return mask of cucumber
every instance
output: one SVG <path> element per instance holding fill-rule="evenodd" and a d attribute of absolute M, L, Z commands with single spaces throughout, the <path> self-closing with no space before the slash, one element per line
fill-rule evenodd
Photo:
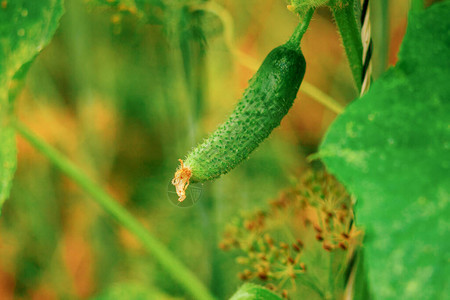
<path fill-rule="evenodd" d="M 190 182 L 202 182 L 211 180 L 227 173 L 246 158 L 280 123 L 291 107 L 301 84 L 306 68 L 306 63 L 303 55 L 297 44 L 289 42 L 274 49 L 269 53 L 256 73 L 249 82 L 249 86 L 245 91 L 241 99 L 228 119 L 215 131 L 197 147 L 190 152 L 178 168 L 172 181 L 175 186 L 180 202 L 186 198 L 185 191 Z"/>

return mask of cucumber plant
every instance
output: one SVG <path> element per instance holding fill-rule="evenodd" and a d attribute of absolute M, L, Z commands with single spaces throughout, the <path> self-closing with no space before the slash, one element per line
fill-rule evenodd
<path fill-rule="evenodd" d="M 180 159 L 180 166 L 177 170 L 172 181 L 181 202 L 186 198 L 186 190 L 190 182 L 202 182 L 215 179 L 228 172 L 249 156 L 252 151 L 278 126 L 293 104 L 306 70 L 306 63 L 299 44 L 312 16 L 314 10 L 310 9 L 302 22 L 297 27 L 289 40 L 284 44 L 275 48 L 269 53 L 256 73 L 249 82 L 249 86 L 245 91 L 242 98 L 226 121 L 202 143 L 188 154 L 184 161 Z"/>
<path fill-rule="evenodd" d="M 450 273 L 448 262 L 450 245 L 446 238 L 449 234 L 449 148 L 450 132 L 447 119 L 450 111 L 449 61 L 450 29 L 450 1 L 440 1 L 425 10 L 423 0 L 412 0 L 413 6 L 397 64 L 378 79 L 364 95 L 344 110 L 327 132 L 315 157 L 320 158 L 331 173 L 351 191 L 352 195 L 346 194 L 343 186 L 337 189 L 328 176 L 305 176 L 298 184 L 269 203 L 269 207 L 230 224 L 220 248 L 240 251 L 235 261 L 245 267 L 238 276 L 244 281 L 256 281 L 267 288 L 247 283 L 230 299 L 281 299 L 272 289 L 283 297 L 297 299 L 341 299 L 353 295 L 353 299 L 440 299 L 449 294 L 448 278 Z M 160 277 L 165 292 L 178 296 L 209 300 L 230 295 L 225 284 L 234 289 L 230 265 L 214 254 L 216 225 L 224 214 L 222 210 L 203 207 L 190 213 L 202 212 L 202 244 L 195 233 L 186 238 L 189 228 L 177 217 L 183 228 L 179 231 L 173 218 L 146 218 L 165 230 L 169 227 L 181 235 L 182 244 L 174 235 L 168 243 L 179 252 L 175 254 L 154 236 L 128 211 L 67 158 L 33 133 L 13 115 L 14 101 L 33 60 L 50 41 L 65 10 L 72 15 L 65 20 L 80 20 L 75 0 L 64 10 L 64 0 L 25 1 L 21 0 L 2 0 L 0 6 L 0 167 L 0 208 L 10 193 L 18 152 L 27 155 L 20 141 L 16 148 L 16 132 L 80 187 L 106 212 L 140 241 L 144 249 L 172 279 L 157 276 L 158 268 L 141 270 L 150 277 L 138 278 L 152 289 L 152 279 Z M 335 19 L 357 88 L 363 92 L 368 85 L 360 84 L 365 73 L 369 41 L 360 37 L 370 26 L 364 27 L 365 4 L 359 9 L 357 0 L 283 0 L 291 11 L 297 13 L 303 20 L 288 42 L 272 50 L 251 80 L 248 88 L 230 116 L 215 132 L 183 159 L 173 181 L 182 202 L 189 183 L 214 179 L 228 172 L 249 156 L 280 122 L 290 109 L 303 79 L 306 63 L 299 45 L 314 8 L 328 5 Z M 59 219 L 74 210 L 53 211 L 60 205 L 47 205 L 38 201 L 47 197 L 47 190 L 56 198 L 59 192 L 52 193 L 53 170 L 38 171 L 23 177 L 26 167 L 20 167 L 9 207 L 4 210 L 0 225 L 2 244 L 13 245 L 0 253 L 0 279 L 15 290 L 0 293 L 0 298 L 35 297 L 48 288 L 54 288 L 60 298 L 86 298 L 71 289 L 77 286 L 76 275 L 66 281 L 59 267 L 40 265 L 48 253 L 35 245 L 56 245 L 57 240 L 47 233 Z M 160 81 L 172 90 L 167 78 L 177 83 L 180 77 L 201 108 L 202 98 L 193 77 L 203 77 L 191 70 L 207 49 L 195 44 L 210 39 L 202 34 L 204 17 L 208 1 L 198 0 L 165 1 L 89 0 L 92 6 L 110 7 L 114 13 L 111 17 L 114 35 L 123 29 L 123 39 L 133 28 L 122 19 L 137 18 L 140 26 L 160 24 L 162 29 L 152 28 L 152 33 L 160 33 L 151 44 L 160 46 L 157 57 L 168 58 L 163 50 L 173 47 L 181 51 L 168 56 L 173 66 L 163 59 L 157 69 L 169 70 Z M 94 259 L 97 268 L 118 257 L 110 251 L 112 238 L 125 251 L 135 248 L 126 236 L 113 234 L 102 238 L 96 229 L 94 235 L 106 259 L 99 263 Z M 137 71 L 149 72 L 146 64 L 129 73 L 121 72 L 121 78 L 130 77 L 118 98 L 128 95 L 133 104 L 140 95 L 129 94 Z M 33 82 L 40 91 L 59 83 L 39 65 L 32 78 L 44 70 L 44 79 Z M 132 264 L 154 267 L 137 251 L 126 260 Z M 131 283 L 120 285 L 124 295 L 133 295 L 132 289 L 144 295 L 147 291 Z M 49 59 L 57 61 L 61 50 L 53 49 L 41 64 L 45 67 Z M 259 1 L 236 1 L 240 12 Z M 73 21 L 76 35 L 69 35 L 78 44 L 84 34 Z M 191 272 L 183 261 L 193 264 L 205 254 L 206 259 Z M 161 105 L 161 111 L 173 112 L 165 102 L 152 99 L 152 105 Z M 111 265 L 123 279 L 132 273 Z M 49 93 L 63 103 L 70 94 Z M 142 98 L 155 93 L 144 84 Z M 159 99 L 176 99 L 164 89 Z M 219 3 L 207 12 L 220 16 Z M 174 113 L 163 118 L 169 121 L 181 119 Z M 103 54 L 104 46 L 86 52 Z M 155 181 L 153 187 L 165 182 L 165 175 Z M 211 285 L 206 287 L 200 278 L 206 275 Z M 148 52 L 141 59 L 135 58 L 135 62 L 148 61 Z M 92 218 L 79 218 L 80 222 L 93 223 Z M 33 228 L 33 234 L 24 234 L 23 229 Z M 63 59 L 78 67 L 77 63 L 62 55 Z M 147 202 L 161 198 L 156 192 Z M 162 298 L 157 291 L 150 291 L 153 297 Z M 36 251 L 28 258 L 29 247 Z M 171 149 L 174 138 L 167 138 Z M 109 74 L 110 65 L 101 74 Z M 17 266 L 10 262 L 19 257 Z M 145 184 L 143 193 L 150 194 Z M 137 55 L 134 43 L 132 56 Z M 89 121 L 97 118 L 81 118 Z"/>

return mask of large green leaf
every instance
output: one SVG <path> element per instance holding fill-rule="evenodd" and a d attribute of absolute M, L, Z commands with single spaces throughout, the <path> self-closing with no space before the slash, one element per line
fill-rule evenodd
<path fill-rule="evenodd" d="M 10 0 L 1 2 L 0 9 L 0 208 L 9 195 L 12 180 L 16 165 L 16 148 L 13 129 L 9 125 L 11 114 L 11 103 L 18 91 L 20 80 L 24 77 L 31 62 L 50 40 L 58 26 L 59 20 L 63 13 L 62 0 Z"/>
<path fill-rule="evenodd" d="M 375 83 L 366 95 L 352 103 L 330 128 L 318 152 L 331 173 L 336 175 L 358 199 L 356 207 L 357 223 L 366 229 L 365 260 L 371 292 L 376 299 L 443 299 L 450 294 L 449 282 L 450 272 L 450 53 L 450 2 L 436 4 L 422 12 L 410 15 L 407 30 L 399 56 L 399 63 L 387 72 Z"/>

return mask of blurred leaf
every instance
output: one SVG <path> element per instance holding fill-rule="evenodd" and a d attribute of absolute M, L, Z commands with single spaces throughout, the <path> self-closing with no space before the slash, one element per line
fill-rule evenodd
<path fill-rule="evenodd" d="M 356 264 L 354 272 L 357 272 L 354 274 L 353 295 L 353 299 L 358 300 L 368 300 L 373 299 L 368 288 L 367 277 L 367 273 L 364 264 L 364 249 L 360 249 L 354 256 L 355 260 L 355 264 Z"/>
<path fill-rule="evenodd" d="M 11 111 L 9 101 L 12 101 L 18 91 L 18 86 L 20 81 L 25 75 L 30 63 L 50 40 L 58 25 L 58 22 L 63 13 L 62 0 L 44 0 L 36 1 L 17 0 L 13 1 L 2 1 L 0 8 L 0 137 L 2 142 L 0 148 L 0 184 L 0 208 L 9 195 L 13 176 L 17 162 L 14 135 L 14 130 L 8 126 L 8 117 Z"/>
<path fill-rule="evenodd" d="M 232 300 L 282 300 L 279 296 L 275 294 L 271 291 L 261 286 L 249 283 L 247 283 L 240 287 L 238 291 L 229 299 Z"/>
<path fill-rule="evenodd" d="M 47 45 L 59 24 L 59 20 L 63 13 L 63 6 L 61 0 L 46 0 L 36 1 L 16 0 L 14 1 L 3 1 L 0 11 L 0 89 L 3 91 L 10 88 L 11 80 L 19 73 L 21 77 L 16 79 L 21 79 L 25 76 L 25 72 L 20 72 L 21 68 L 34 59 L 39 52 Z M 0 104 L 5 105 L 6 99 L 2 98 Z"/>
<path fill-rule="evenodd" d="M 16 152 L 15 137 L 14 130 L 9 127 L 4 127 L 2 123 L 0 123 L 0 176 L 0 210 L 5 200 L 9 197 L 13 176 L 16 168 Z"/>
<path fill-rule="evenodd" d="M 126 269 L 134 269 L 126 259 L 131 251 L 126 251 L 120 246 L 118 238 L 118 225 L 104 215 L 94 215 L 91 227 L 90 232 L 90 244 L 92 245 L 93 257 L 96 266 L 95 271 L 95 276 L 97 280 L 97 289 L 102 290 L 111 285 L 120 275 L 124 276 L 124 271 L 121 266 L 126 265 Z"/>
<path fill-rule="evenodd" d="M 15 284 L 15 293 L 17 297 L 25 297 L 29 291 L 36 288 L 40 284 L 41 276 L 50 270 L 52 264 L 55 260 L 57 247 L 61 229 L 60 216 L 60 206 L 64 206 L 56 196 L 53 184 L 51 180 L 51 172 L 46 165 L 41 165 L 40 167 L 28 168 L 25 172 L 21 172 L 17 175 L 16 180 L 11 192 L 11 201 L 4 208 L 4 215 L 2 219 L 3 228 L 13 236 L 18 243 L 17 252 L 17 257 L 21 258 L 15 262 L 16 281 Z M 61 274 L 58 274 L 58 284 L 61 285 Z"/>
<path fill-rule="evenodd" d="M 375 298 L 382 299 L 440 299 L 449 294 L 450 225 L 450 160 L 450 87 L 449 83 L 450 57 L 450 18 L 450 2 L 443 2 L 433 6 L 424 12 L 410 15 L 407 31 L 399 56 L 399 63 L 382 76 L 365 96 L 351 104 L 330 128 L 320 148 L 320 155 L 331 172 L 337 176 L 358 199 L 357 208 L 357 221 L 366 228 L 365 264 L 368 268 L 369 286 Z"/>
<path fill-rule="evenodd" d="M 91 5 L 103 7 L 110 7 L 117 11 L 125 14 L 129 14 L 137 16 L 140 19 L 144 20 L 145 23 L 152 24 L 161 24 L 166 5 L 163 1 L 159 0 L 86 0 L 87 3 Z"/>

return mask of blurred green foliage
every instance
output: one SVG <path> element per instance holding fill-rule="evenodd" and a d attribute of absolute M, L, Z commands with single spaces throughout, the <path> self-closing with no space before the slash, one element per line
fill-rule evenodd
<path fill-rule="evenodd" d="M 167 198 L 167 187 L 180 158 L 218 125 L 231 110 L 253 72 L 229 47 L 224 38 L 224 25 L 219 15 L 197 9 L 204 1 L 109 0 L 68 0 L 65 4 L 66 13 L 51 43 L 29 68 L 23 91 L 18 95 L 16 110 L 19 118 L 48 142 L 62 151 L 99 182 L 200 277 L 219 299 L 229 298 L 240 284 L 234 259 L 219 250 L 217 245 L 226 224 L 237 212 L 266 206 L 267 200 L 276 197 L 282 189 L 296 182 L 295 178 L 306 166 L 305 156 L 316 149 L 317 143 L 334 116 L 302 93 L 281 127 L 243 164 L 227 176 L 205 186 L 202 198 L 194 207 L 183 209 L 173 206 Z M 186 297 L 184 291 L 168 277 L 132 236 L 109 218 L 72 183 L 19 137 L 18 142 L 19 163 L 10 199 L 5 203 L 0 221 L 0 298 L 86 299 L 93 297 L 110 297 L 124 293 L 159 298 Z M 259 62 L 274 47 L 286 41 L 297 20 L 286 8 L 282 0 L 217 1 L 233 16 L 236 48 Z M 350 72 L 328 10 L 319 10 L 304 43 L 304 51 L 308 64 L 306 78 L 341 103 L 346 103 L 355 97 Z M 8 142 L 14 144 L 13 134 L 1 131 L 2 146 Z M 11 159 L 0 151 L 0 164 Z M 10 0 L 8 5 L 25 2 Z M 3 90 L 2 103 L 7 99 Z"/>

